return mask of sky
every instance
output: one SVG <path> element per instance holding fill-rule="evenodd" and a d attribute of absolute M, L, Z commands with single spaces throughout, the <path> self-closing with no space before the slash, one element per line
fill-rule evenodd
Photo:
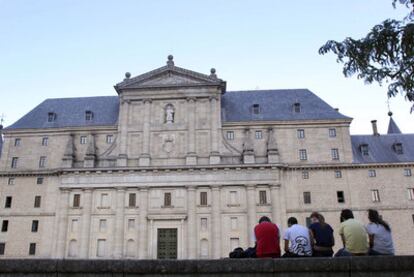
<path fill-rule="evenodd" d="M 0 115 L 4 114 L 4 126 L 10 125 L 47 98 L 56 98 L 115 95 L 114 85 L 123 80 L 126 71 L 135 76 L 165 65 L 168 54 L 174 55 L 175 65 L 207 74 L 212 67 L 216 68 L 218 77 L 227 81 L 227 90 L 308 88 L 342 113 L 353 118 L 351 134 L 371 134 L 371 120 L 377 119 L 380 133 L 386 132 L 388 121 L 388 102 L 386 86 L 366 85 L 355 77 L 346 79 L 342 73 L 342 67 L 333 54 L 319 55 L 318 50 L 328 39 L 342 40 L 346 37 L 361 38 L 376 24 L 388 18 L 402 19 L 409 11 L 403 6 L 393 9 L 391 0 L 305 0 L 289 1 L 271 0 L 267 1 L 217 0 L 202 1 L 132 0 L 117 1 L 99 0 L 39 0 L 35 1 L 17 0 L 0 0 Z M 410 114 L 411 104 L 400 95 L 389 100 L 394 119 L 404 133 L 414 133 L 414 113 Z"/>

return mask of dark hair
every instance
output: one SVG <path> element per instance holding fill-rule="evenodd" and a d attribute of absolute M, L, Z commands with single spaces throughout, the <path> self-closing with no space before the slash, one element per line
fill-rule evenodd
<path fill-rule="evenodd" d="M 317 218 L 321 226 L 321 227 L 325 227 L 326 226 L 325 219 L 323 215 L 317 212 L 312 212 L 312 214 L 310 216 L 311 219 L 312 217 Z"/>
<path fill-rule="evenodd" d="M 294 217 L 290 217 L 288 220 L 288 225 L 291 225 L 298 224 L 298 222 L 296 218 Z"/>
<path fill-rule="evenodd" d="M 389 224 L 383 220 L 381 216 L 379 215 L 378 211 L 373 209 L 369 209 L 368 212 L 368 217 L 370 221 L 371 222 L 373 223 L 382 225 L 387 231 L 391 231 Z"/>
<path fill-rule="evenodd" d="M 354 218 L 353 212 L 349 209 L 345 209 L 341 211 L 340 220 L 340 222 L 342 222 L 349 219 Z"/>
<path fill-rule="evenodd" d="M 271 222 L 271 219 L 270 221 L 269 217 L 266 216 L 262 216 L 259 220 L 259 224 L 263 222 Z"/>

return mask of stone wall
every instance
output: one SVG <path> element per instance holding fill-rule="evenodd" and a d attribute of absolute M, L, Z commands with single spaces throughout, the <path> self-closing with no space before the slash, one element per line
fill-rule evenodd
<path fill-rule="evenodd" d="M 396 256 L 394 257 L 372 257 L 330 258 L 282 259 L 232 259 L 212 260 L 159 260 L 40 260 L 36 259 L 24 260 L 0 260 L 0 276 L 76 276 L 80 277 L 99 276 L 185 276 L 253 276 L 257 277 L 266 276 L 316 276 L 320 277 L 329 276 L 374 276 L 378 277 L 409 276 L 414 276 L 414 256 Z"/>

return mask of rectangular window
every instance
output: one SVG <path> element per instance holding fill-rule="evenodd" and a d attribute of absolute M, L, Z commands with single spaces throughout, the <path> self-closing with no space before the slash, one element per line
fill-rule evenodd
<path fill-rule="evenodd" d="M 106 143 L 108 144 L 112 144 L 113 142 L 113 135 L 107 135 L 106 138 Z"/>
<path fill-rule="evenodd" d="M 332 160 L 339 160 L 339 152 L 337 148 L 333 148 L 332 150 L 331 148 L 331 154 Z"/>
<path fill-rule="evenodd" d="M 376 177 L 376 171 L 372 169 L 370 170 L 368 170 L 368 176 L 371 177 Z"/>
<path fill-rule="evenodd" d="M 105 247 L 106 241 L 105 239 L 98 239 L 97 244 L 97 257 L 104 257 L 105 255 L 105 249 L 106 251 Z"/>
<path fill-rule="evenodd" d="M 330 128 L 329 131 L 329 137 L 336 137 L 336 129 L 334 128 Z"/>
<path fill-rule="evenodd" d="M 309 179 L 309 172 L 307 171 L 302 171 L 302 179 Z"/>
<path fill-rule="evenodd" d="M 8 185 L 14 185 L 15 183 L 15 178 L 9 178 L 8 181 Z"/>
<path fill-rule="evenodd" d="M 72 219 L 71 226 L 71 232 L 77 232 L 78 230 L 78 223 L 79 223 L 78 219 Z"/>
<path fill-rule="evenodd" d="M 311 193 L 309 192 L 303 192 L 304 204 L 311 204 Z"/>
<path fill-rule="evenodd" d="M 207 232 L 207 218 L 201 218 L 201 223 L 200 221 L 201 227 L 201 231 L 205 232 L 206 230 Z"/>
<path fill-rule="evenodd" d="M 102 193 L 101 196 L 100 203 L 100 207 L 109 207 L 109 195 L 106 193 Z"/>
<path fill-rule="evenodd" d="M 29 248 L 29 255 L 35 255 L 36 253 L 36 243 L 30 243 Z"/>
<path fill-rule="evenodd" d="M 80 194 L 74 194 L 73 201 L 73 207 L 80 207 Z"/>
<path fill-rule="evenodd" d="M 4 242 L 0 242 L 0 255 L 4 255 L 5 251 L 5 243 Z"/>
<path fill-rule="evenodd" d="M 337 191 L 337 199 L 338 203 L 345 203 L 345 201 L 344 192 L 342 191 Z"/>
<path fill-rule="evenodd" d="M 87 142 L 87 136 L 80 136 L 80 144 L 86 144 Z"/>
<path fill-rule="evenodd" d="M 33 220 L 32 223 L 31 232 L 38 232 L 39 221 L 37 220 Z"/>
<path fill-rule="evenodd" d="M 412 174 L 411 169 L 404 169 L 404 176 L 408 177 L 412 176 Z"/>
<path fill-rule="evenodd" d="M 265 190 L 261 190 L 260 192 L 259 190 L 259 202 L 262 206 L 263 205 L 267 204 L 267 194 Z"/>
<path fill-rule="evenodd" d="M 47 146 L 48 144 L 48 137 L 43 137 L 42 140 L 42 146 Z"/>
<path fill-rule="evenodd" d="M 135 228 L 135 220 L 133 219 L 128 219 L 128 230 L 134 230 Z"/>
<path fill-rule="evenodd" d="M 13 157 L 12 160 L 11 164 L 11 168 L 17 168 L 18 158 L 19 157 Z"/>
<path fill-rule="evenodd" d="M 11 208 L 12 204 L 12 197 L 10 196 L 6 196 L 5 203 L 5 208 Z"/>
<path fill-rule="evenodd" d="M 207 206 L 207 192 L 200 192 L 200 205 L 203 206 Z"/>
<path fill-rule="evenodd" d="M 44 168 L 46 165 L 46 158 L 47 157 L 44 156 L 40 157 L 39 162 L 39 168 Z"/>
<path fill-rule="evenodd" d="M 259 114 L 260 112 L 260 105 L 258 104 L 253 104 L 253 113 L 255 114 Z"/>
<path fill-rule="evenodd" d="M 132 208 L 135 207 L 136 207 L 136 193 L 129 193 L 128 206 Z"/>
<path fill-rule="evenodd" d="M 372 200 L 374 202 L 380 202 L 380 199 L 379 190 L 371 190 Z"/>
<path fill-rule="evenodd" d="M 298 139 L 302 139 L 305 138 L 305 130 L 303 129 L 298 129 L 297 132 L 297 137 Z"/>
<path fill-rule="evenodd" d="M 237 198 L 237 191 L 230 191 L 230 204 L 232 205 L 236 205 L 238 203 Z"/>
<path fill-rule="evenodd" d="M 102 232 L 106 232 L 107 228 L 107 220 L 105 219 L 100 219 L 99 222 L 99 231 Z"/>
<path fill-rule="evenodd" d="M 8 227 L 9 221 L 7 220 L 3 220 L 2 223 L 1 232 L 6 232 L 8 231 Z"/>
<path fill-rule="evenodd" d="M 44 178 L 42 177 L 38 177 L 36 181 L 36 184 L 40 185 L 38 184 L 43 184 Z"/>
<path fill-rule="evenodd" d="M 307 153 L 306 149 L 300 149 L 299 152 L 299 159 L 302 160 L 307 160 Z"/>
<path fill-rule="evenodd" d="M 54 122 L 56 119 L 57 118 L 56 113 L 52 112 L 49 112 L 48 115 L 48 122 Z"/>
<path fill-rule="evenodd" d="M 408 190 L 408 194 L 409 200 L 414 200 L 414 188 L 409 188 Z"/>
<path fill-rule="evenodd" d="M 258 139 L 262 139 L 263 138 L 262 133 L 262 131 L 258 130 L 259 131 L 255 131 L 255 138 Z"/>
<path fill-rule="evenodd" d="M 233 230 L 233 231 L 238 229 L 238 218 L 236 217 L 231 217 L 231 230 Z"/>
<path fill-rule="evenodd" d="M 15 147 L 20 146 L 21 142 L 21 139 L 20 138 L 16 138 L 14 144 L 14 146 L 17 146 Z"/>
<path fill-rule="evenodd" d="M 85 114 L 85 120 L 87 121 L 91 121 L 93 118 L 93 112 L 91 111 L 86 111 Z"/>
<path fill-rule="evenodd" d="M 335 178 L 342 178 L 342 172 L 340 170 L 336 170 L 335 173 Z"/>
<path fill-rule="evenodd" d="M 226 135 L 227 140 L 234 140 L 234 132 L 232 131 L 228 131 L 227 130 Z"/>
<path fill-rule="evenodd" d="M 166 207 L 170 207 L 171 205 L 171 193 L 169 192 L 165 193 L 164 194 L 164 206 Z"/>
<path fill-rule="evenodd" d="M 367 144 L 363 144 L 361 145 L 360 146 L 360 150 L 362 154 L 362 155 L 367 156 L 369 155 L 369 149 Z"/>
<path fill-rule="evenodd" d="M 403 147 L 401 143 L 396 143 L 393 145 L 394 151 L 398 154 L 403 154 Z"/>
<path fill-rule="evenodd" d="M 35 196 L 34 205 L 35 208 L 39 208 L 41 205 L 41 196 Z"/>

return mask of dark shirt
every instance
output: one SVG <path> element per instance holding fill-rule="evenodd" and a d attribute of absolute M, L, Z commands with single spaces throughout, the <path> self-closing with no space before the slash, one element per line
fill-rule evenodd
<path fill-rule="evenodd" d="M 325 223 L 325 224 L 322 228 L 322 225 L 318 222 L 310 225 L 309 229 L 311 230 L 313 235 L 316 242 L 316 246 L 325 247 L 332 247 L 334 239 L 333 238 L 333 230 L 330 225 Z"/>
<path fill-rule="evenodd" d="M 263 222 L 255 226 L 254 233 L 255 233 L 257 246 L 256 247 L 256 253 L 257 257 L 279 257 L 280 255 L 279 235 L 279 231 L 278 227 L 274 224 L 270 222 Z"/>

